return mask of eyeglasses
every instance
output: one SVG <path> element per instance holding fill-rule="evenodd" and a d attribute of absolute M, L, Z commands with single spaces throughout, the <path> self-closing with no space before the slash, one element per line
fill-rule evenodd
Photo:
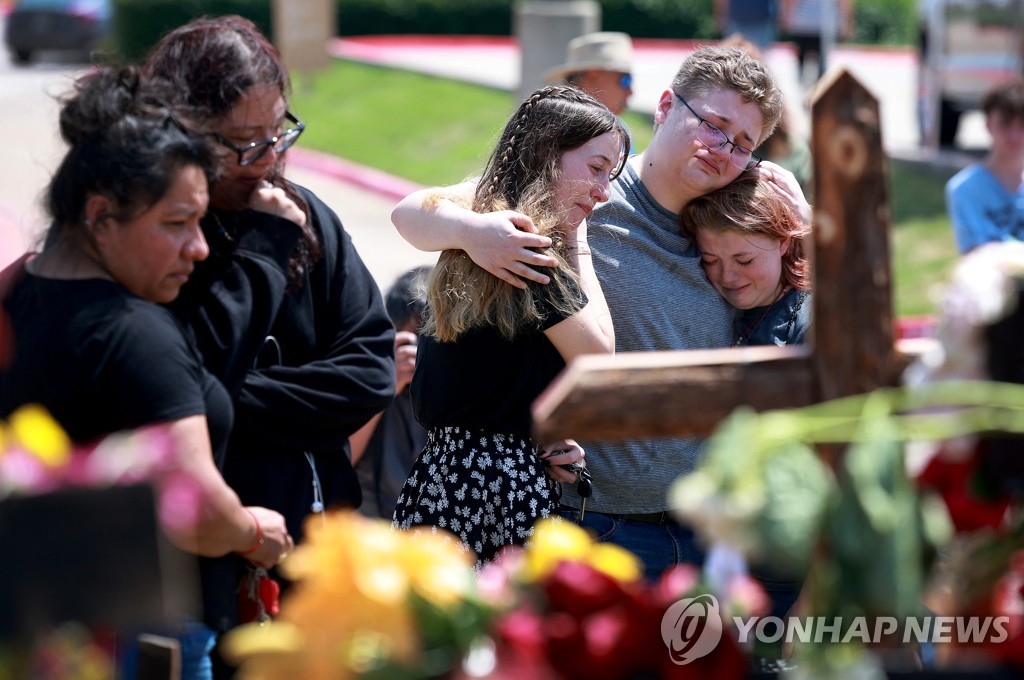
<path fill-rule="evenodd" d="M 631 88 L 633 81 L 633 75 L 630 73 L 622 73 L 619 79 L 619 84 L 623 89 L 627 89 Z"/>
<path fill-rule="evenodd" d="M 239 166 L 246 166 L 255 162 L 264 156 L 271 147 L 280 155 L 295 143 L 305 128 L 305 124 L 290 112 L 285 112 L 285 118 L 295 126 L 282 131 L 278 135 L 265 140 L 250 143 L 243 146 L 236 146 L 218 133 L 212 133 L 211 136 L 221 145 L 237 153 Z"/>
<path fill-rule="evenodd" d="M 762 160 L 749 149 L 730 141 L 725 133 L 698 114 L 678 93 L 673 93 L 699 121 L 697 132 L 697 138 L 700 143 L 712 150 L 722 149 L 727 144 L 731 146 L 729 159 L 731 164 L 743 170 L 750 170 L 757 166 Z"/>

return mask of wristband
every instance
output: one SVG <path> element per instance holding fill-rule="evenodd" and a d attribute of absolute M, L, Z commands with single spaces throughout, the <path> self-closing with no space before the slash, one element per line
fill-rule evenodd
<path fill-rule="evenodd" d="M 260 548 L 265 543 L 265 539 L 262 530 L 261 526 L 255 514 L 249 508 L 244 508 L 247 513 L 251 516 L 255 523 L 256 527 L 256 540 L 252 547 L 244 551 L 239 551 L 236 553 L 242 556 L 251 554 Z"/>

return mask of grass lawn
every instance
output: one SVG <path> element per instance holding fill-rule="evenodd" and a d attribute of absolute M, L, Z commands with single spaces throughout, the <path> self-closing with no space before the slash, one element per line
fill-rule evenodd
<path fill-rule="evenodd" d="M 310 78 L 296 77 L 292 107 L 308 125 L 300 144 L 427 185 L 452 184 L 480 171 L 489 151 L 516 104 L 512 94 L 504 91 L 400 70 L 335 59 L 330 68 Z M 954 264 L 956 253 L 942 193 L 949 172 L 896 161 L 890 163 L 893 236 L 892 245 L 897 316 L 933 315 L 937 309 L 937 297 Z M 646 148 L 651 136 L 652 119 L 629 111 L 625 117 L 638 148 Z"/>
<path fill-rule="evenodd" d="M 953 171 L 893 160 L 890 164 L 890 198 L 892 202 L 892 238 L 891 242 L 896 313 L 899 317 L 936 314 L 944 285 L 948 282 L 958 257 L 944 200 L 943 186 Z"/>
<path fill-rule="evenodd" d="M 517 105 L 513 95 L 506 91 L 395 69 L 335 59 L 332 67 L 309 79 L 296 78 L 292 107 L 309 126 L 300 141 L 303 146 L 331 153 L 346 159 L 427 185 L 443 185 L 456 183 L 480 171 L 504 124 Z M 625 117 L 639 146 L 646 146 L 651 136 L 652 119 L 630 112 Z"/>

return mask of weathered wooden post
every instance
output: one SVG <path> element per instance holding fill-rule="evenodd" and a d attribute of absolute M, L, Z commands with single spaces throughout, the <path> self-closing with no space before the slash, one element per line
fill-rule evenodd
<path fill-rule="evenodd" d="M 894 346 L 889 257 L 889 217 L 886 160 L 882 149 L 878 101 L 849 73 L 842 69 L 825 78 L 812 105 L 812 150 L 815 160 L 814 237 L 810 255 L 814 264 L 814 322 L 812 344 L 798 347 L 751 347 L 582 357 L 571 364 L 534 404 L 535 431 L 540 440 L 551 441 L 567 437 L 607 440 L 649 436 L 707 434 L 739 404 L 758 410 L 798 407 L 895 384 L 908 358 Z"/>
<path fill-rule="evenodd" d="M 888 196 L 887 163 L 882 144 L 878 101 L 847 71 L 832 72 L 812 103 L 812 150 L 816 199 L 814 207 L 814 265 L 816 270 L 813 362 L 818 384 L 818 401 L 869 391 L 893 382 L 902 366 L 894 350 L 893 314 L 889 238 L 891 219 Z"/>

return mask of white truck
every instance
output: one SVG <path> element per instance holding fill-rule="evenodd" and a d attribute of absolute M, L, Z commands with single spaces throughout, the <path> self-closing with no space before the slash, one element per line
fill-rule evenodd
<path fill-rule="evenodd" d="M 981 99 L 992 86 L 1009 78 L 1024 74 L 1024 0 L 919 0 L 920 47 L 919 96 L 918 113 L 921 145 L 933 148 L 953 146 L 962 112 L 979 109 Z"/>

